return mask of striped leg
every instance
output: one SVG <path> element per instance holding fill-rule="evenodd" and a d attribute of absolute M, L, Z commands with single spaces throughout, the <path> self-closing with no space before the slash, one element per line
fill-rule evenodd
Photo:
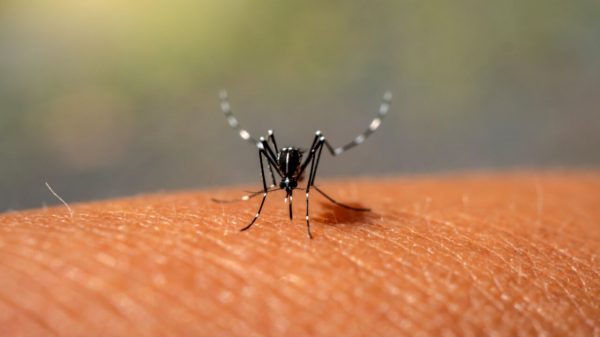
<path fill-rule="evenodd" d="M 275 152 L 278 153 L 279 151 L 277 144 L 275 140 L 275 138 L 273 130 L 269 129 L 268 132 L 268 140 L 271 141 L 274 147 Z"/>
<path fill-rule="evenodd" d="M 268 191 L 266 183 L 263 160 L 263 155 L 267 156 L 266 155 L 265 151 L 263 149 L 259 149 L 259 157 L 261 172 L 263 187 L 263 197 L 261 203 L 257 212 L 255 216 L 249 224 L 240 230 L 240 231 L 244 231 L 248 229 L 255 223 L 258 218 L 259 217 L 264 205 L 267 195 Z"/>
<path fill-rule="evenodd" d="M 228 95 L 226 91 L 222 90 L 219 95 L 220 99 L 220 105 L 221 109 L 225 115 L 228 123 L 233 129 L 237 131 L 241 138 L 255 145 L 259 142 L 251 136 L 249 132 L 242 128 L 241 128 L 237 119 L 233 114 L 231 110 L 230 104 L 228 99 Z"/>
<path fill-rule="evenodd" d="M 307 232 L 310 239 L 314 238 L 311 233 L 310 221 L 309 212 L 309 194 L 311 185 L 314 178 L 314 173 L 316 173 L 315 164 L 319 160 L 315 160 L 317 152 L 317 150 L 320 156 L 324 139 L 325 138 L 320 136 L 320 132 L 317 132 L 315 139 L 311 148 L 309 156 L 304 164 L 302 168 L 302 173 L 307 164 L 310 162 L 311 168 L 310 166 L 309 177 L 306 189 L 306 216 Z"/>
<path fill-rule="evenodd" d="M 323 144 L 327 144 L 327 141 L 325 137 L 321 137 L 320 140 L 318 153 L 315 158 L 316 162 L 314 166 L 314 172 L 311 167 L 312 174 L 311 172 L 310 186 L 314 187 L 318 192 L 333 203 L 337 205 L 351 210 L 358 211 L 371 211 L 367 208 L 359 208 L 350 206 L 337 201 L 322 191 L 316 186 L 314 184 L 316 178 L 316 174 L 321 156 L 321 153 L 323 148 Z"/>
<path fill-rule="evenodd" d="M 353 207 L 339 202 L 334 199 L 321 190 L 316 186 L 313 186 L 317 192 L 318 192 L 330 201 L 336 205 L 340 206 L 341 207 L 355 211 L 369 211 L 372 209 L 366 208 Z"/>
<path fill-rule="evenodd" d="M 310 230 L 309 211 L 309 192 L 311 187 L 313 187 L 321 194 L 334 204 L 354 211 L 371 211 L 367 208 L 362 208 L 354 207 L 347 205 L 337 201 L 322 191 L 316 186 L 314 185 L 319 164 L 322 152 L 322 150 L 326 143 L 326 138 L 319 133 L 321 132 L 317 132 L 317 141 L 313 143 L 310 152 L 309 157 L 305 163 L 305 164 L 310 163 L 311 167 L 310 166 L 309 177 L 306 189 L 306 217 L 307 227 L 309 238 L 313 238 Z"/>
<path fill-rule="evenodd" d="M 388 90 L 384 95 L 376 117 L 372 120 L 367 129 L 362 133 L 357 136 L 354 140 L 347 144 L 343 146 L 336 148 L 330 145 L 329 141 L 325 141 L 325 145 L 328 149 L 332 155 L 336 156 L 341 154 L 354 147 L 364 142 L 366 138 L 374 132 L 380 125 L 383 119 L 387 113 L 389 109 L 391 102 L 392 94 Z"/>
<path fill-rule="evenodd" d="M 291 222 L 293 219 L 293 209 L 292 205 L 293 201 L 293 196 L 291 191 L 288 197 L 287 197 L 289 200 L 289 216 Z"/>
<path fill-rule="evenodd" d="M 274 188 L 277 184 L 273 170 L 272 165 L 270 162 L 271 161 L 267 161 L 268 166 L 271 178 L 272 178 L 272 185 L 271 183 L 270 188 Z"/>
<path fill-rule="evenodd" d="M 271 130 L 268 130 L 268 141 L 272 141 L 270 142 L 272 143 L 274 148 L 274 152 L 277 153 L 279 152 L 277 144 L 275 140 L 275 138 L 273 130 L 269 129 Z M 269 163 L 269 169 L 272 180 L 272 184 L 271 187 L 273 187 L 277 185 L 277 182 L 274 175 L 272 166 L 269 160 L 268 165 Z"/>
<path fill-rule="evenodd" d="M 252 192 L 248 194 L 244 195 L 240 198 L 224 200 L 222 199 L 211 198 L 212 201 L 218 203 L 233 203 L 243 201 L 247 201 L 255 197 L 264 192 L 263 190 L 259 190 L 261 191 Z M 273 191 L 277 191 L 282 189 L 280 188 L 270 188 L 267 190 L 267 194 Z"/>

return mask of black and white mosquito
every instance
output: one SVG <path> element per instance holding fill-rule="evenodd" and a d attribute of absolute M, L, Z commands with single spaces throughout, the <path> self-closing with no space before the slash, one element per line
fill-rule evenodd
<path fill-rule="evenodd" d="M 313 141 L 308 150 L 290 146 L 281 148 L 278 147 L 273 130 L 268 130 L 267 140 L 263 136 L 255 140 L 247 130 L 240 127 L 238 120 L 232 113 L 227 93 L 224 89 L 220 94 L 220 105 L 229 125 L 236 130 L 241 138 L 255 145 L 258 149 L 263 189 L 260 191 L 248 194 L 239 199 L 228 201 L 212 199 L 217 202 L 245 201 L 262 194 L 262 200 L 256 214 L 249 224 L 242 228 L 241 232 L 247 230 L 254 224 L 261 214 L 268 193 L 284 189 L 286 193 L 285 202 L 289 204 L 289 212 L 290 222 L 293 218 L 292 206 L 293 196 L 293 191 L 297 189 L 305 191 L 306 199 L 306 221 L 308 237 L 312 239 L 309 215 L 309 193 L 312 188 L 336 205 L 355 211 L 367 211 L 371 209 L 353 207 L 339 202 L 335 200 L 315 185 L 315 178 L 324 146 L 333 156 L 337 156 L 360 144 L 379 127 L 383 119 L 388 112 L 392 97 L 391 92 L 385 92 L 376 117 L 371 122 L 366 130 L 344 146 L 334 148 L 320 131 L 316 131 Z M 265 159 L 273 183 L 268 187 L 264 166 Z M 298 183 L 302 181 L 307 168 L 309 168 L 308 179 L 305 188 L 298 187 Z M 305 152 L 309 153 L 303 161 L 302 159 Z M 281 180 L 277 183 L 275 172 Z"/>

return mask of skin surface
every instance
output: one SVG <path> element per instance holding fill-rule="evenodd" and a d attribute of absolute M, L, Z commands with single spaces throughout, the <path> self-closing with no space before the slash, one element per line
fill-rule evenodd
<path fill-rule="evenodd" d="M 354 212 L 334 206 L 316 193 L 311 193 L 311 212 L 314 240 L 307 239 L 304 218 L 304 192 L 296 191 L 294 223 L 290 224 L 282 192 L 270 193 L 260 219 L 248 232 L 237 231 L 253 218 L 261 197 L 234 204 L 214 204 L 209 198 L 230 198 L 242 196 L 244 188 L 171 194 L 147 195 L 124 199 L 72 205 L 72 217 L 64 206 L 0 215 L 0 336 L 365 336 L 600 336 L 600 175 L 596 172 L 529 173 L 477 174 L 458 176 L 320 181 L 318 186 L 338 200 L 356 206 L 371 207 L 373 212 Z"/>

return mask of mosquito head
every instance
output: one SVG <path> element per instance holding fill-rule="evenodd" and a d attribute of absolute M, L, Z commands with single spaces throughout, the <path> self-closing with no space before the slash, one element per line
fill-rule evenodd
<path fill-rule="evenodd" d="M 279 185 L 279 186 L 281 189 L 285 189 L 288 194 L 292 194 L 291 193 L 297 186 L 297 180 L 292 177 L 286 177 L 282 179 Z"/>

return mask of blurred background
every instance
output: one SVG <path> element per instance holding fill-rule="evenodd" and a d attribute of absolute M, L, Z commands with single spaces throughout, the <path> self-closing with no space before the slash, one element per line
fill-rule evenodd
<path fill-rule="evenodd" d="M 234 0 L 195 1 L 45 0 L 21 1 L 0 1 L 0 211 L 37 207 L 58 202 L 43 185 L 46 181 L 68 202 L 152 192 L 244 183 L 260 185 L 257 150 L 230 130 L 217 104 L 221 87 L 229 90 L 232 107 L 243 126 L 257 137 L 273 127 L 281 145 L 309 146 L 315 130 L 321 129 L 334 145 L 343 145 L 364 130 L 376 113 L 382 93 L 389 88 L 394 94 L 391 111 L 380 129 L 362 145 L 341 157 L 323 159 L 318 178 L 357 175 L 383 175 L 514 168 L 596 168 L 600 162 L 600 4 L 597 0 L 441 1 L 246 1 Z"/>

